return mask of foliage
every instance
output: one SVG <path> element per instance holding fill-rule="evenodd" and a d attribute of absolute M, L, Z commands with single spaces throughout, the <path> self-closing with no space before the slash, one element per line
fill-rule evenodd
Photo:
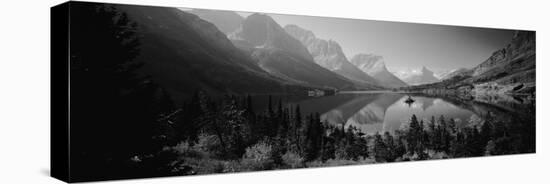
<path fill-rule="evenodd" d="M 290 152 L 286 152 L 282 157 L 283 162 L 284 166 L 286 166 L 290 168 L 300 168 L 304 166 L 304 158 L 302 158 L 299 154 L 289 151 Z"/>
<path fill-rule="evenodd" d="M 262 141 L 248 148 L 246 148 L 246 152 L 243 156 L 242 161 L 243 165 L 245 165 L 248 167 L 244 169 L 246 170 L 261 170 L 272 169 L 273 167 L 272 151 L 272 146 L 267 143 Z"/>

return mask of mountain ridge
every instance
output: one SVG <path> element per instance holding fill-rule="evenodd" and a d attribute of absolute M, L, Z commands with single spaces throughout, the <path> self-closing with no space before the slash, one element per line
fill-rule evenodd
<path fill-rule="evenodd" d="M 343 76 L 351 80 L 372 85 L 378 85 L 378 81 L 372 77 L 362 71 L 354 65 L 349 62 L 346 56 L 345 56 L 341 47 L 336 41 L 332 40 L 325 40 L 317 38 L 312 31 L 304 29 L 296 25 L 286 25 L 284 28 L 286 32 L 301 42 L 308 50 L 313 57 L 315 62 L 321 66 L 327 69 Z"/>
<path fill-rule="evenodd" d="M 428 69 L 424 66 L 423 65 L 419 73 L 414 73 L 408 77 L 401 79 L 410 85 L 416 85 L 433 83 L 441 81 L 436 77 L 435 78 L 434 72 Z"/>
<path fill-rule="evenodd" d="M 141 48 L 140 54 L 135 60 L 144 64 L 141 72 L 151 76 L 152 80 L 167 90 L 175 100 L 182 100 L 198 90 L 213 94 L 221 94 L 228 93 L 233 94 L 286 92 L 291 89 L 303 88 L 296 84 L 271 75 L 258 66 L 256 62 L 232 44 L 225 34 L 218 30 L 215 25 L 199 18 L 199 16 L 174 8 L 132 6 L 116 5 L 117 11 L 127 14 L 129 19 L 137 24 L 137 32 L 140 36 Z"/>
<path fill-rule="evenodd" d="M 414 86 L 405 89 L 415 91 L 423 91 L 429 93 L 455 93 L 473 95 L 484 95 L 489 94 L 493 95 L 512 94 L 529 94 L 534 95 L 536 83 L 535 84 L 536 71 L 535 67 L 536 63 L 536 33 L 533 31 L 516 31 L 511 41 L 504 47 L 493 52 L 491 56 L 473 68 L 465 70 L 441 82 L 427 85 Z"/>
<path fill-rule="evenodd" d="M 260 67 L 272 74 L 279 77 L 306 85 L 311 85 L 324 88 L 347 89 L 351 90 L 356 89 L 355 84 L 347 79 L 315 63 L 313 58 L 306 47 L 298 40 L 290 35 L 277 23 L 268 15 L 255 13 L 248 16 L 238 30 L 229 36 L 238 47 L 251 55 L 257 62 Z"/>
<path fill-rule="evenodd" d="M 350 64 L 351 63 L 361 70 L 374 78 L 378 81 L 380 85 L 391 88 L 395 88 L 407 86 L 407 84 L 393 74 L 389 72 L 385 64 L 383 57 L 378 55 L 370 54 L 357 54 L 350 60 Z"/>

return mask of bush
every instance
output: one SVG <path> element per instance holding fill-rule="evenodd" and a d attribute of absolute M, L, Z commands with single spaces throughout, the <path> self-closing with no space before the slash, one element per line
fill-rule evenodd
<path fill-rule="evenodd" d="M 182 142 L 172 147 L 167 147 L 163 149 L 163 152 L 171 152 L 177 155 L 177 160 L 169 165 L 172 169 L 171 173 L 172 172 L 182 173 L 182 175 L 199 174 L 219 173 L 228 172 L 232 171 L 225 168 L 229 161 L 220 160 L 212 157 L 213 154 L 220 153 L 215 149 L 219 146 L 219 142 L 216 137 L 202 134 L 199 137 L 198 143 L 191 146 L 190 142 Z"/>
<path fill-rule="evenodd" d="M 429 149 L 428 154 L 429 159 L 445 159 L 450 158 L 448 154 L 444 152 L 430 150 Z"/>
<path fill-rule="evenodd" d="M 283 164 L 288 167 L 291 168 L 300 168 L 304 166 L 303 161 L 305 160 L 299 154 L 289 151 L 282 156 Z"/>
<path fill-rule="evenodd" d="M 197 145 L 193 146 L 189 146 L 191 145 L 187 142 L 181 142 L 176 145 L 172 147 L 166 148 L 163 149 L 166 150 L 170 150 L 182 157 L 202 158 L 208 157 L 208 153 L 198 148 Z"/>
<path fill-rule="evenodd" d="M 272 156 L 272 146 L 267 143 L 263 141 L 262 141 L 250 147 L 246 148 L 245 154 L 244 154 L 241 162 L 244 170 L 252 171 L 255 170 L 263 170 L 272 169 L 274 164 L 274 162 L 271 156 Z"/>
<path fill-rule="evenodd" d="M 198 141 L 196 145 L 193 145 L 200 151 L 201 151 L 209 153 L 211 157 L 220 158 L 224 157 L 223 148 L 221 144 L 219 139 L 216 136 L 212 135 L 204 134 L 200 134 L 198 138 Z"/>

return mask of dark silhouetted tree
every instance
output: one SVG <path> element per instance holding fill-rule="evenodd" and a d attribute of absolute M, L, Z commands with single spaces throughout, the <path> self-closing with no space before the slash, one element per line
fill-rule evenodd
<path fill-rule="evenodd" d="M 161 89 L 146 77 L 137 74 L 137 70 L 143 64 L 134 62 L 134 58 L 138 55 L 140 43 L 139 34 L 137 33 L 138 25 L 130 20 L 128 16 L 112 6 L 83 4 L 73 4 L 71 8 L 70 37 L 71 43 L 70 58 L 71 82 L 71 122 L 79 122 L 71 124 L 72 140 L 80 144 L 71 145 L 72 174 L 75 178 L 90 177 L 97 179 L 108 176 L 129 177 L 141 173 L 129 171 L 125 163 L 131 157 L 153 153 L 161 148 L 156 139 L 163 136 L 158 121 L 159 115 L 174 107 L 160 107 L 156 105 L 169 105 L 168 98 L 161 99 L 165 102 L 160 102 L 155 97 Z"/>

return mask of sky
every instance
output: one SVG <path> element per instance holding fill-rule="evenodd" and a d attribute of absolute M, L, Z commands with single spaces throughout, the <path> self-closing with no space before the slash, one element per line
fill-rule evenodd
<path fill-rule="evenodd" d="M 506 46 L 513 36 L 514 30 L 480 28 L 407 23 L 351 19 L 273 14 L 267 14 L 283 27 L 289 24 L 294 24 L 311 31 L 319 38 L 327 40 L 334 40 L 340 44 L 346 56 L 350 59 L 355 55 L 361 53 L 374 54 L 383 56 L 388 70 L 395 73 L 417 71 L 424 66 L 436 73 L 459 68 L 471 68 L 484 61 L 495 51 Z M 252 14 L 246 12 L 236 12 L 244 17 Z"/>

